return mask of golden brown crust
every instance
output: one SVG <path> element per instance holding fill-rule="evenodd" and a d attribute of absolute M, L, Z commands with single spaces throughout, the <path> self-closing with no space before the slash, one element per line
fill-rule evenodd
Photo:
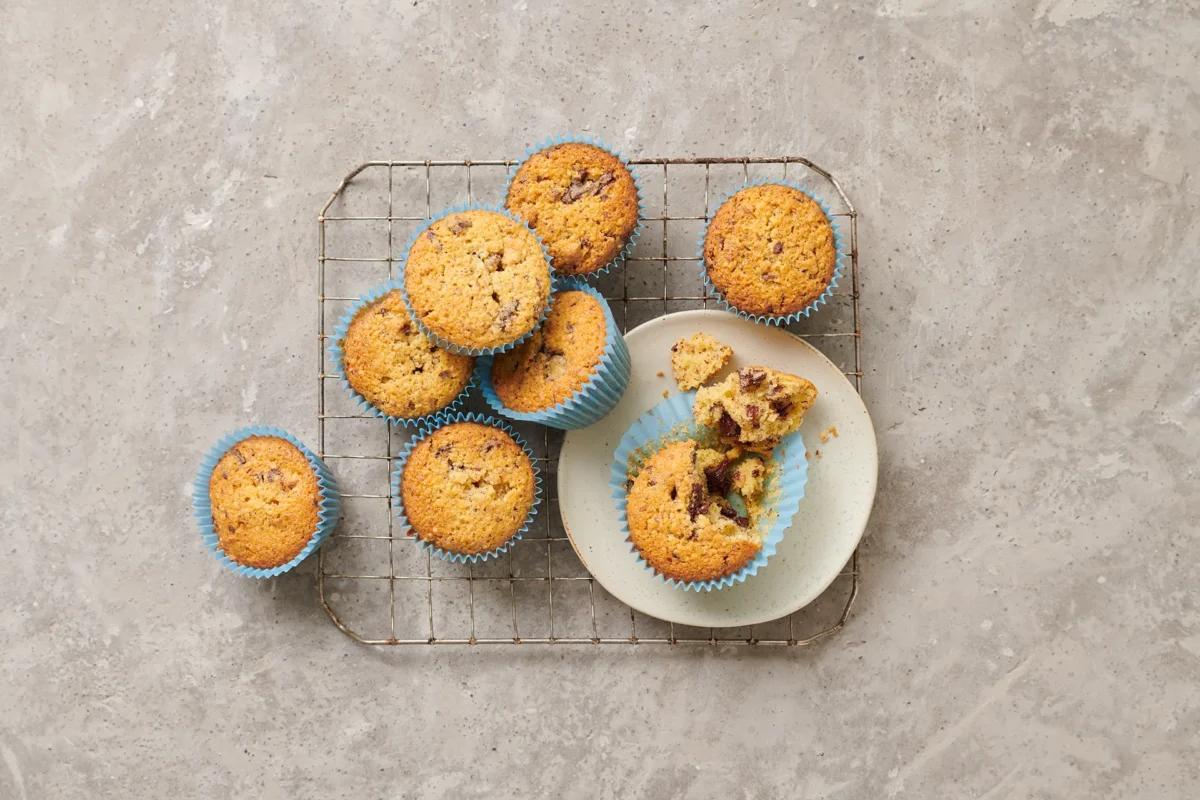
<path fill-rule="evenodd" d="M 723 203 L 714 216 L 706 232 L 703 249 L 706 269 L 713 284 L 734 307 L 750 313 L 767 315 L 788 314 L 803 309 L 825 291 L 833 276 L 836 264 L 836 254 L 832 226 L 820 206 L 804 193 L 784 185 L 766 184 L 742 189 Z"/>
<path fill-rule="evenodd" d="M 319 488 L 316 474 L 302 451 L 287 440 L 272 436 L 251 436 L 235 444 L 218 460 L 208 484 L 213 523 L 220 547 L 234 562 L 252 567 L 269 568 L 287 564 L 302 550 L 315 533 L 318 525 Z"/>
<path fill-rule="evenodd" d="M 419 417 L 439 410 L 450 404 L 469 382 L 475 358 L 446 351 L 424 335 L 410 317 L 399 290 L 392 290 L 360 309 L 351 322 L 341 343 L 346 377 L 350 385 L 374 406 L 391 416 L 410 418 Z"/>
<path fill-rule="evenodd" d="M 616 156 L 601 148 L 582 143 L 563 143 L 534 153 L 518 169 L 509 188 L 506 203 L 508 209 L 528 222 L 538 233 L 550 253 L 554 269 L 562 274 L 586 274 L 602 268 L 618 255 L 637 225 L 638 207 L 636 186 L 628 169 Z"/>
<path fill-rule="evenodd" d="M 416 445 L 405 464 L 401 480 L 401 495 L 405 513 L 416 536 L 433 545 L 454 553 L 475 554 L 496 549 L 511 539 L 524 524 L 535 497 L 536 482 L 532 464 L 524 451 L 506 432 L 492 426 L 471 422 L 457 422 L 440 428 Z"/>
<path fill-rule="evenodd" d="M 459 347 L 479 349 L 498 347 L 521 338 L 538 326 L 550 295 L 551 281 L 550 269 L 537 238 L 528 228 L 495 211 L 473 210 L 449 214 L 434 223 L 414 241 L 408 253 L 404 281 L 416 317 L 437 336 Z"/>
<path fill-rule="evenodd" d="M 817 388 L 806 379 L 761 366 L 750 366 L 738 370 L 719 383 L 699 389 L 692 409 L 696 421 L 717 430 L 720 441 L 760 452 L 768 452 L 785 436 L 799 428 L 805 415 L 817 398 Z"/>
<path fill-rule="evenodd" d="M 673 373 L 678 386 L 685 391 L 698 388 L 722 370 L 733 355 L 732 349 L 706 333 L 698 332 L 690 337 L 677 341 L 671 348 L 671 360 Z"/>
<path fill-rule="evenodd" d="M 644 559 L 661 574 L 682 581 L 701 581 L 717 579 L 733 573 L 745 566 L 761 549 L 761 538 L 754 526 L 744 527 L 721 513 L 721 505 L 708 491 L 705 476 L 696 463 L 697 445 L 692 440 L 667 444 L 645 462 L 629 490 L 627 498 L 627 516 L 630 539 Z"/>
<path fill-rule="evenodd" d="M 586 292 L 573 290 L 556 293 L 551 310 L 543 326 L 527 340 L 509 352 L 496 356 L 491 370 L 494 390 L 507 407 L 517 411 L 527 412 L 545 409 L 565 401 L 578 391 L 594 373 L 603 353 L 606 341 L 607 321 L 603 310 L 596 298 Z"/>

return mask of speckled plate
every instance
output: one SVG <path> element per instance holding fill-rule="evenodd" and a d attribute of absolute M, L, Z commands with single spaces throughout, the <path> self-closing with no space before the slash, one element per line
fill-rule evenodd
<path fill-rule="evenodd" d="M 831 584 L 851 556 L 865 529 L 875 495 L 878 464 L 874 428 L 860 397 L 839 368 L 808 343 L 779 328 L 755 324 L 723 311 L 684 311 L 653 319 L 625 335 L 632 359 L 632 379 L 620 404 L 596 425 L 566 434 L 558 465 L 558 490 L 564 525 L 577 554 L 591 574 L 617 599 L 648 615 L 680 624 L 701 627 L 748 626 L 783 617 L 807 605 Z M 671 374 L 669 349 L 674 342 L 702 330 L 733 347 L 735 354 L 727 370 L 758 363 L 797 374 L 811 380 L 821 393 L 800 429 L 810 455 L 808 484 L 801 505 L 777 552 L 753 579 L 718 592 L 687 592 L 664 583 L 639 564 L 619 530 L 617 512 L 607 486 L 614 449 L 627 428 L 642 414 L 662 399 L 664 390 L 678 391 Z M 821 443 L 821 434 L 836 426 L 838 436 Z"/>

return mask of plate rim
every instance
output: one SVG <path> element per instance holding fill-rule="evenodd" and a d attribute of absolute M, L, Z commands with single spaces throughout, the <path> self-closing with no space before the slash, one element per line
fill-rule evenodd
<path fill-rule="evenodd" d="M 827 363 L 842 379 L 858 399 L 871 433 L 869 453 L 872 467 L 870 479 L 870 500 L 866 505 L 847 555 L 837 571 L 793 608 L 780 614 L 748 622 L 742 621 L 722 626 L 706 626 L 715 628 L 740 627 L 765 623 L 784 618 L 806 607 L 823 594 L 842 573 L 846 563 L 850 562 L 862 542 L 878 493 L 878 439 L 873 419 L 860 392 L 850 381 L 842 369 L 817 348 L 800 336 L 779 326 L 769 326 L 787 335 Z M 559 515 L 570 546 L 590 577 L 622 604 L 649 617 L 674 624 L 691 625 L 691 623 L 668 619 L 648 611 L 618 595 L 596 576 L 581 552 L 564 514 L 565 504 L 559 502 Z M 645 321 L 623 334 L 628 343 L 629 336 L 642 330 L 674 319 L 688 317 L 732 317 L 750 325 L 759 325 L 717 309 L 690 309 L 667 313 Z M 560 449 L 560 457 L 556 477 L 556 494 L 562 500 L 563 474 Z M 568 431 L 567 436 L 574 432 Z"/>

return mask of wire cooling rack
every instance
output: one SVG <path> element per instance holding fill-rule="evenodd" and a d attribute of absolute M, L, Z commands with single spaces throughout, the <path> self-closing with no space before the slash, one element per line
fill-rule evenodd
<path fill-rule="evenodd" d="M 406 432 L 362 411 L 339 383 L 327 356 L 327 340 L 339 318 L 362 293 L 394 275 L 394 261 L 412 231 L 442 207 L 461 202 L 500 202 L 512 160 L 367 161 L 347 174 L 319 213 L 318 295 L 319 365 L 318 422 L 320 455 L 336 473 L 343 493 L 343 520 L 318 555 L 317 588 L 322 605 L 338 628 L 360 643 L 378 645 L 611 644 L 806 646 L 843 627 L 860 586 L 858 550 L 835 581 L 814 603 L 779 621 L 742 628 L 697 629 L 653 619 L 620 603 L 595 582 L 576 557 L 562 524 L 556 489 L 556 466 L 563 433 L 529 424 L 513 424 L 533 447 L 545 479 L 546 500 L 531 531 L 501 558 L 475 565 L 451 564 L 430 556 L 396 525 L 389 493 L 390 462 L 407 440 Z M 709 218 L 726 195 L 757 179 L 787 179 L 822 197 L 849 235 L 850 275 L 821 312 L 787 327 L 831 357 L 861 391 L 861 374 L 857 213 L 833 175 L 802 157 L 716 157 L 632 159 L 642 192 L 642 233 L 626 263 L 597 281 L 624 330 L 668 312 L 716 306 L 700 275 L 696 245 Z M 476 395 L 467 408 L 490 412 Z"/>

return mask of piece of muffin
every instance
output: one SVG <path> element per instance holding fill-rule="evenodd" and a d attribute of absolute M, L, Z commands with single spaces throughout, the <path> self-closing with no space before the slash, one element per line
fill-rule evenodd
<path fill-rule="evenodd" d="M 373 406 L 389 416 L 403 418 L 416 418 L 441 410 L 452 403 L 469 382 L 475 358 L 448 351 L 423 334 L 410 316 L 399 290 L 392 290 L 359 309 L 339 342 L 342 352 L 342 369 L 349 385 Z"/>
<path fill-rule="evenodd" d="M 586 291 L 572 290 L 557 293 L 543 326 L 527 340 L 512 350 L 495 357 L 491 374 L 492 384 L 497 395 L 507 408 L 517 411 L 530 412 L 546 409 L 562 403 L 581 389 L 596 370 L 606 345 L 607 319 L 599 301 Z"/>
<path fill-rule="evenodd" d="M 614 154 L 587 143 L 568 142 L 549 147 L 533 154 L 519 166 L 508 189 L 506 207 L 527 222 L 539 235 L 549 251 L 555 272 L 571 275 L 590 274 L 606 266 L 620 253 L 636 227 L 638 215 L 637 189 L 630 171 Z"/>
<path fill-rule="evenodd" d="M 470 210 L 447 215 L 431 224 L 411 245 L 404 269 L 404 283 L 413 315 L 434 334 L 450 345 L 474 352 L 493 351 L 520 339 L 538 326 L 550 297 L 551 273 L 538 239 L 527 227 L 498 212 L 485 210 Z"/>
<path fill-rule="evenodd" d="M 832 225 L 819 204 L 805 193 L 785 185 L 766 184 L 746 188 L 736 193 L 720 206 L 707 229 L 703 246 L 703 257 L 709 279 L 731 305 L 744 312 L 762 315 L 785 315 L 804 309 L 825 291 L 834 276 L 837 255 Z"/>
<path fill-rule="evenodd" d="M 671 360 L 674 377 L 679 387 L 685 391 L 698 388 L 718 373 L 728 362 L 733 354 L 732 348 L 703 332 L 698 332 L 690 337 L 677 341 L 671 348 Z"/>
<path fill-rule="evenodd" d="M 221 550 L 233 561 L 249 567 L 270 568 L 286 564 L 298 555 L 317 531 L 320 497 L 317 476 L 303 452 L 288 440 L 274 436 L 250 436 L 229 448 L 214 467 L 208 487 L 213 527 Z"/>
<path fill-rule="evenodd" d="M 749 502 L 757 500 L 761 496 L 766 473 L 766 466 L 761 458 L 751 455 L 746 455 L 734 468 L 732 475 L 732 488 Z"/>
<path fill-rule="evenodd" d="M 400 489 L 404 512 L 416 537 L 448 552 L 469 555 L 487 553 L 507 543 L 524 526 L 536 496 L 536 478 L 532 462 L 519 444 L 506 432 L 490 425 L 473 422 L 455 422 L 438 429 L 415 445 L 403 468 Z"/>
<path fill-rule="evenodd" d="M 751 519 L 756 519 L 759 511 L 758 501 L 761 495 L 767 467 L 760 457 L 743 453 L 738 447 L 721 450 L 702 447 L 697 449 L 696 466 L 706 478 L 708 491 L 714 495 L 727 496 L 734 492 L 741 498 Z"/>
<path fill-rule="evenodd" d="M 760 366 L 751 366 L 739 370 L 717 384 L 699 389 L 693 408 L 694 418 L 701 424 L 716 429 L 721 441 L 759 452 L 768 452 L 779 443 L 780 439 L 798 429 L 806 413 L 817 397 L 816 387 L 806 379 Z"/>
<path fill-rule="evenodd" d="M 692 441 L 672 442 L 660 449 L 643 464 L 627 493 L 627 516 L 630 539 L 641 555 L 654 569 L 666 577 L 686 582 L 714 580 L 735 573 L 747 564 L 761 549 L 761 537 L 752 519 L 739 514 L 720 494 L 709 493 L 707 478 L 697 463 L 698 445 Z"/>

